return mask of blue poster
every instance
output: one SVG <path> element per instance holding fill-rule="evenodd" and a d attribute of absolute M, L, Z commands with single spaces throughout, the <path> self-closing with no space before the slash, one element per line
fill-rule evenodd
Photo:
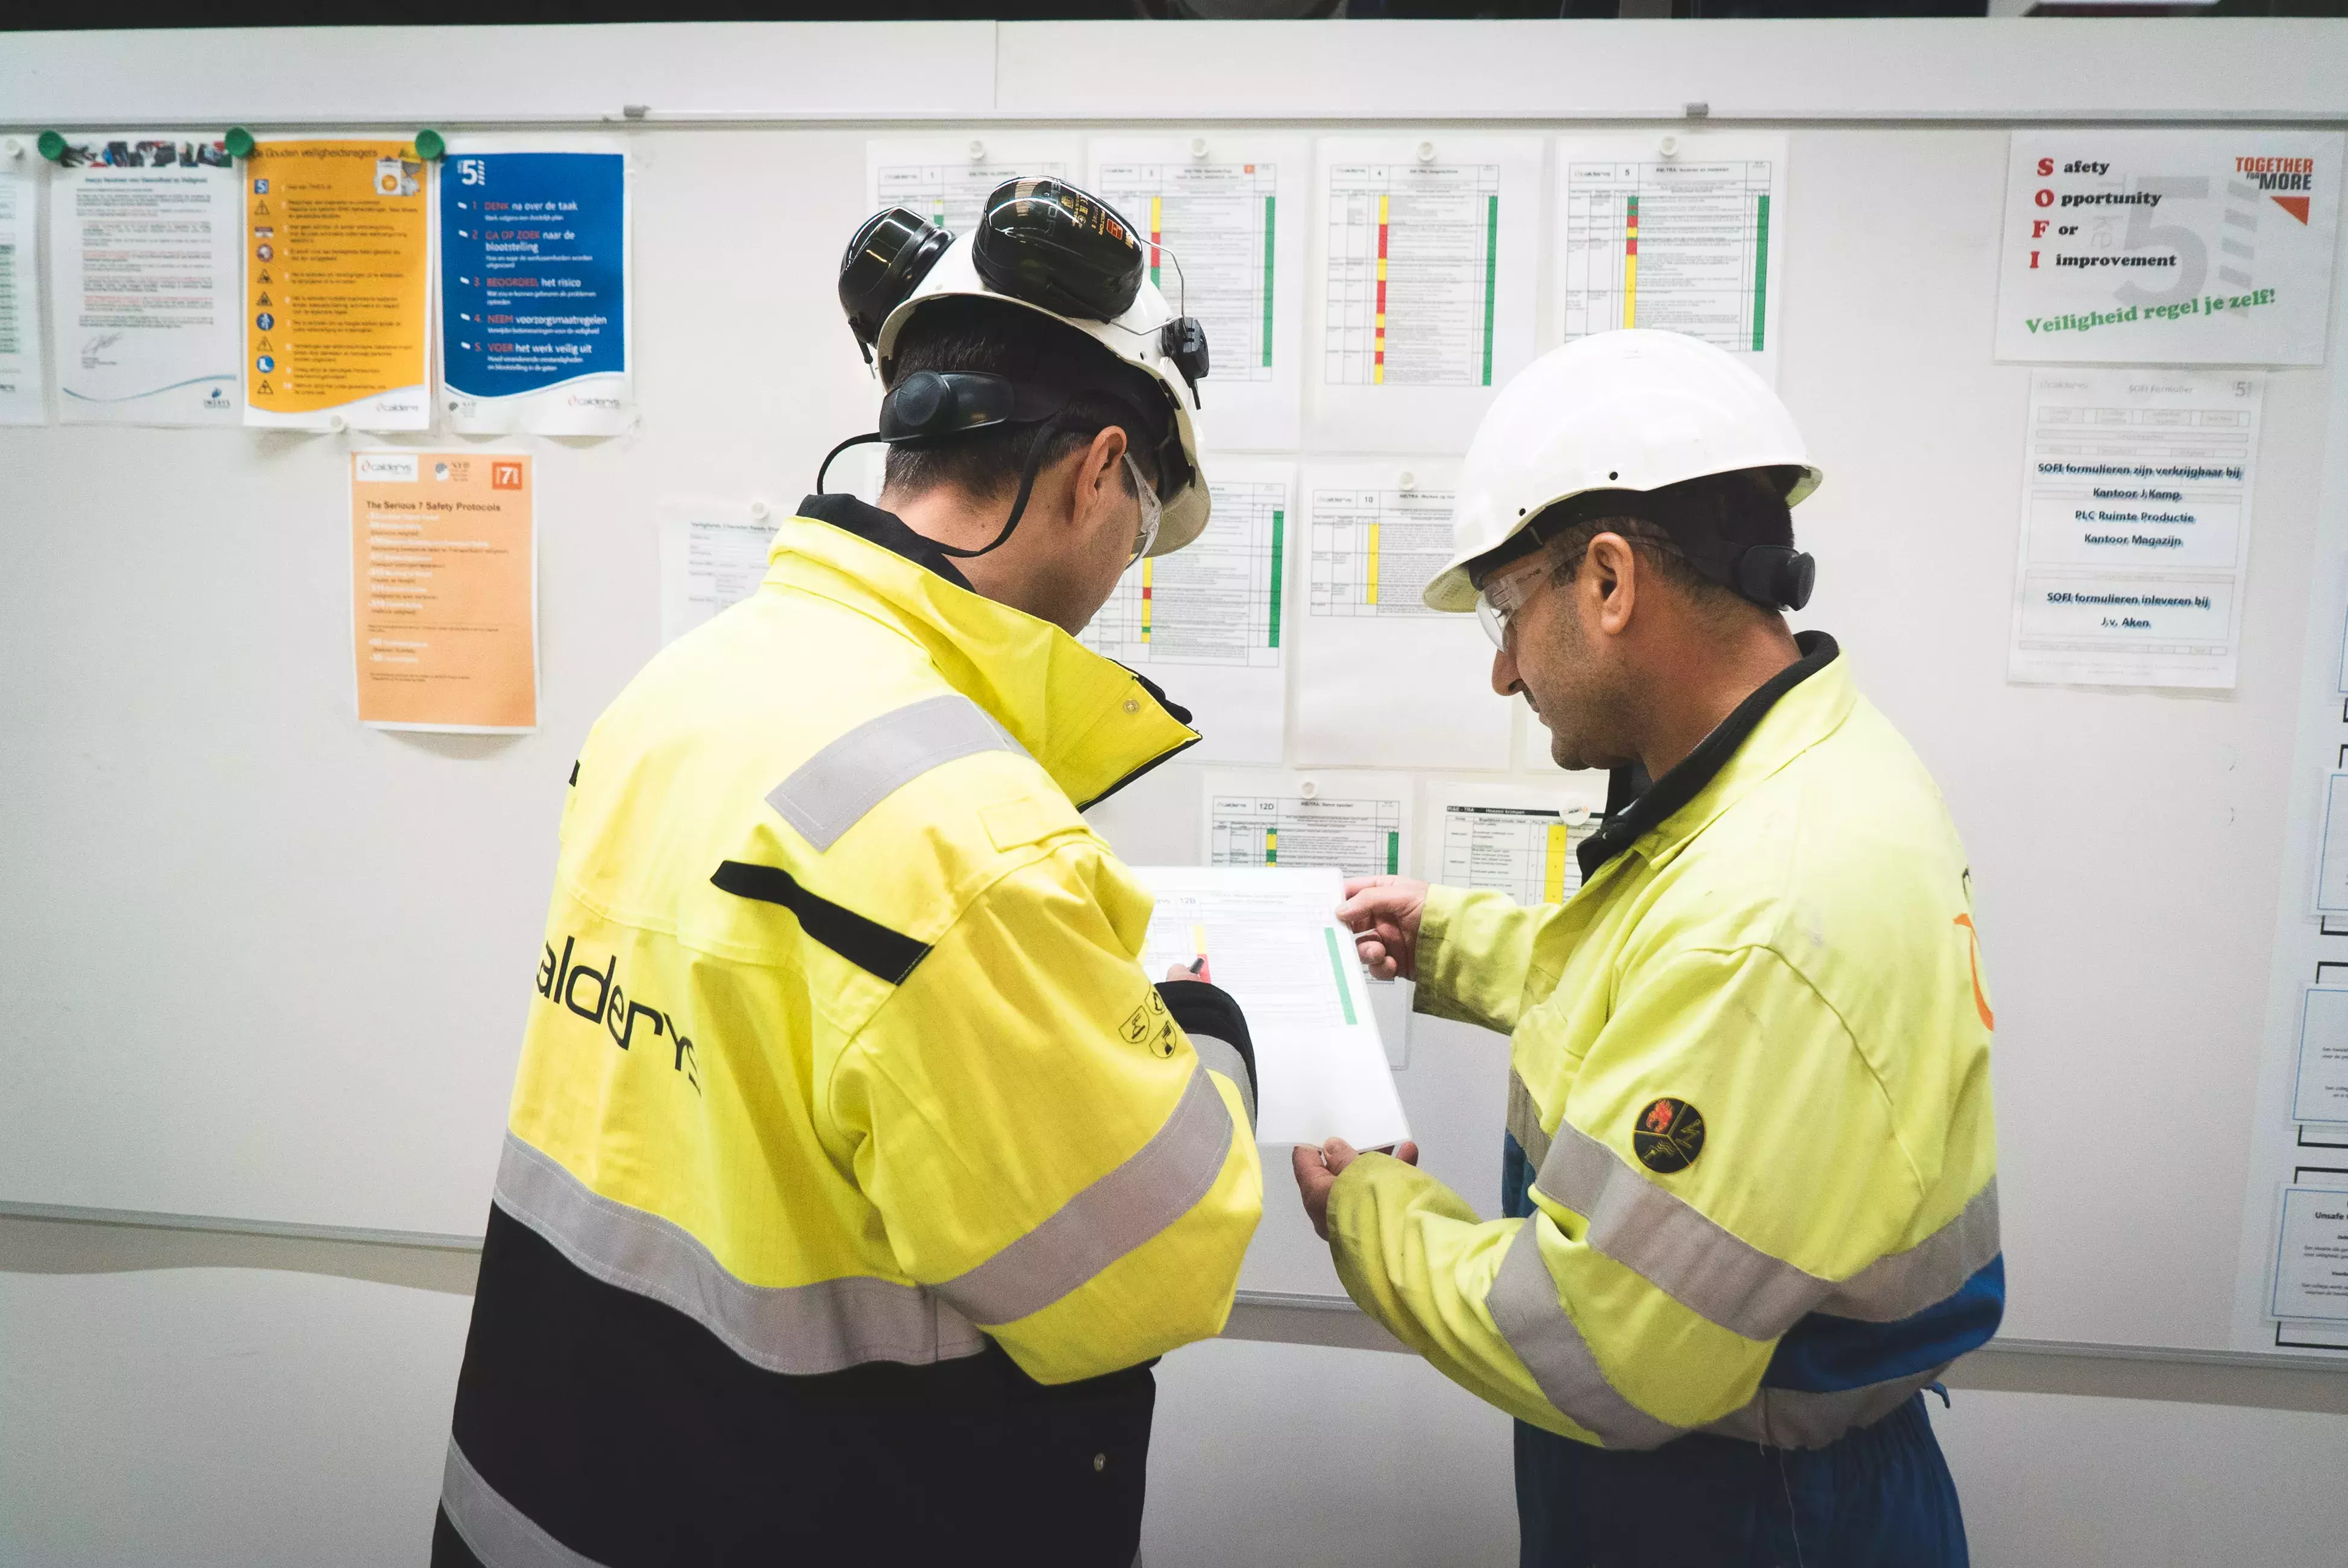
<path fill-rule="evenodd" d="M 626 157 L 621 152 L 451 151 L 440 168 L 442 398 L 455 430 L 484 433 L 613 434 L 628 428 L 633 417 L 628 327 Z"/>

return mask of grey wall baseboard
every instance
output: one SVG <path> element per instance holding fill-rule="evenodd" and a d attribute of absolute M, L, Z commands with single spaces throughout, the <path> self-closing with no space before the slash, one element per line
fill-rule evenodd
<path fill-rule="evenodd" d="M 448 1294 L 470 1294 L 477 1275 L 480 1237 L 456 1234 L 419 1233 L 0 1202 L 0 1272 L 66 1274 L 131 1272 L 178 1267 L 230 1267 L 330 1275 Z M 1944 1379 L 1952 1387 L 1998 1391 L 2137 1399 L 2348 1415 L 2348 1359 L 2276 1353 L 2001 1338 L 1957 1362 Z M 1343 1296 L 1241 1290 L 1223 1334 L 1228 1338 L 1408 1354 L 1407 1348 Z"/>

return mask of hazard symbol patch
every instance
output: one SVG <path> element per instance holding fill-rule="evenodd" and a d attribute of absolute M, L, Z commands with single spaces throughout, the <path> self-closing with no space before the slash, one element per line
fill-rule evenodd
<path fill-rule="evenodd" d="M 1632 1144 L 1639 1160 L 1648 1168 L 1663 1174 L 1677 1172 L 1691 1166 L 1702 1153 L 1705 1136 L 1705 1125 L 1699 1110 L 1683 1100 L 1667 1097 L 1655 1100 L 1640 1112 L 1632 1129 Z"/>

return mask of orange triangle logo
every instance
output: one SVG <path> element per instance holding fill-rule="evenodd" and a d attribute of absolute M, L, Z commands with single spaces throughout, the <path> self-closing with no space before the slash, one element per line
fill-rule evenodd
<path fill-rule="evenodd" d="M 2271 199 L 2303 225 L 2310 221 L 2311 198 L 2306 196 L 2290 196 L 2275 195 Z"/>

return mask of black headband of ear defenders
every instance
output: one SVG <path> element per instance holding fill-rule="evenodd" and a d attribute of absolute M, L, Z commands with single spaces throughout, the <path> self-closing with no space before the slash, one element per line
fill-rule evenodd
<path fill-rule="evenodd" d="M 1699 478 L 1650 491 L 1612 489 L 1585 492 L 1551 506 L 1480 565 L 1485 574 L 1533 551 L 1581 523 L 1601 518 L 1637 518 L 1657 526 L 1701 575 L 1768 610 L 1799 610 L 1808 601 L 1815 581 L 1815 559 L 1787 544 L 1748 544 L 1735 538 L 1729 520 L 1730 498 L 1721 487 Z M 1758 496 L 1741 499 L 1741 509 L 1766 508 L 1773 502 Z M 1791 537 L 1789 510 L 1780 497 L 1773 503 L 1787 518 L 1781 526 L 1784 537 Z"/>

